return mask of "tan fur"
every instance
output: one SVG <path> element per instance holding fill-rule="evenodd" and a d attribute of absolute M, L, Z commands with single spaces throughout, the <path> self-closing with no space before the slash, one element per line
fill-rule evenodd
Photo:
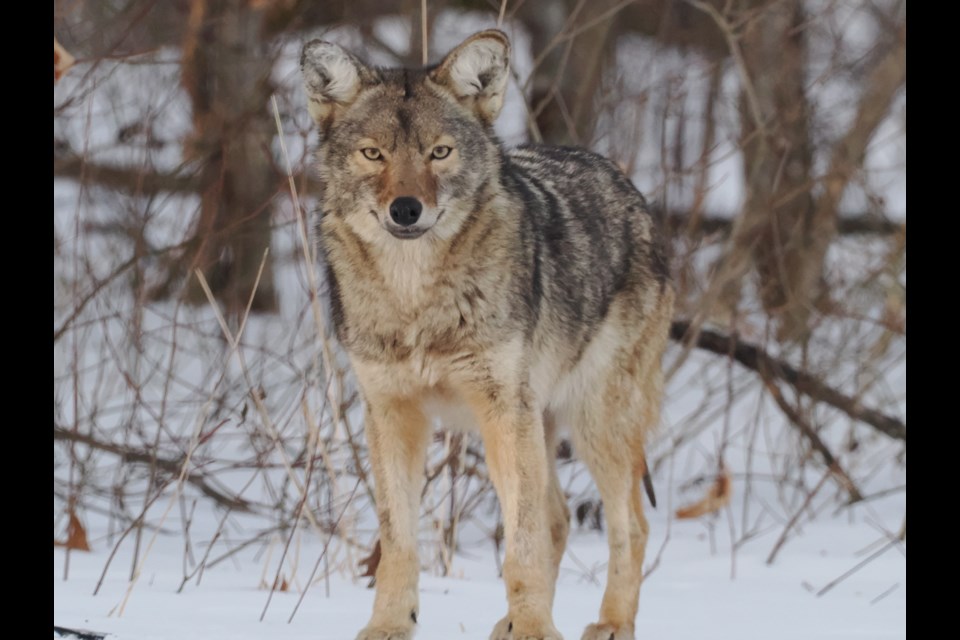
<path fill-rule="evenodd" d="M 583 640 L 632 640 L 648 529 L 643 513 L 641 479 L 647 471 L 643 444 L 658 421 L 662 387 L 661 356 L 666 344 L 674 297 L 643 198 L 610 163 L 590 153 L 529 147 L 506 153 L 483 131 L 500 111 L 507 75 L 508 42 L 502 32 L 487 31 L 470 38 L 433 70 L 409 72 L 367 69 L 352 56 L 325 42 L 308 43 L 303 54 L 304 75 L 319 127 L 329 136 L 320 168 L 327 188 L 321 234 L 332 281 L 338 336 L 349 355 L 366 404 L 366 431 L 375 481 L 382 550 L 373 616 L 358 640 L 409 640 L 418 618 L 416 534 L 425 455 L 433 419 L 454 420 L 444 426 L 477 429 L 483 438 L 488 469 L 501 503 L 507 545 L 503 570 L 509 610 L 490 636 L 495 640 L 560 640 L 551 615 L 556 580 L 569 529 L 569 511 L 557 477 L 553 453 L 561 430 L 569 431 L 575 449 L 589 469 L 603 498 L 610 551 L 608 578 L 598 622 L 585 630 Z M 388 234 L 390 202 L 400 196 L 417 198 L 423 205 L 424 234 L 413 241 Z M 437 144 L 454 149 L 446 159 L 429 159 Z M 586 233 L 587 216 L 608 216 L 595 222 L 598 233 Z M 338 119 L 352 116 L 348 135 L 337 129 Z M 362 154 L 365 146 L 382 153 L 374 162 Z M 574 206 L 575 202 L 589 202 L 589 214 Z"/>

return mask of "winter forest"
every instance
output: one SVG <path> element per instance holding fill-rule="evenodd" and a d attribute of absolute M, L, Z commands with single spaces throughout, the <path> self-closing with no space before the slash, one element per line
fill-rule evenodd
<path fill-rule="evenodd" d="M 333 332 L 326 274 L 318 254 L 317 128 L 309 114 L 298 60 L 303 43 L 315 38 L 336 42 L 374 66 L 430 65 L 477 30 L 499 27 L 512 42 L 511 77 L 495 133 L 506 147 L 532 141 L 585 147 L 611 158 L 645 195 L 669 241 L 669 271 L 678 297 L 663 365 L 666 378 L 660 424 L 646 452 L 658 506 L 646 509 L 650 527 L 636 636 L 675 639 L 906 637 L 906 11 L 900 0 L 54 0 L 54 638 L 351 639 L 368 619 L 380 549 L 361 397 L 348 361 Z M 437 425 L 426 464 L 419 533 L 421 640 L 484 639 L 506 610 L 503 580 L 504 527 L 479 436 Z M 602 500 L 575 450 L 563 439 L 555 452 L 572 523 L 553 610 L 558 630 L 572 639 L 596 616 L 608 568 Z"/>

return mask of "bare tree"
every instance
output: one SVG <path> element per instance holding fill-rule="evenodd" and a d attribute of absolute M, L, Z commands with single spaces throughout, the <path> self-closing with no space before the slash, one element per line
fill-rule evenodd
<path fill-rule="evenodd" d="M 192 105 L 194 129 L 187 146 L 186 157 L 199 163 L 201 206 L 188 263 L 204 272 L 212 290 L 234 314 L 244 309 L 251 295 L 261 262 L 267 260 L 261 283 L 253 296 L 253 310 L 270 311 L 277 307 L 271 258 L 265 256 L 271 239 L 271 202 L 280 182 L 273 166 L 270 145 L 275 133 L 268 105 L 273 89 L 270 76 L 274 59 L 260 39 L 263 10 L 245 0 L 192 0 L 183 48 L 182 79 Z M 207 303 L 199 282 L 191 279 L 186 298 L 197 305 Z"/>

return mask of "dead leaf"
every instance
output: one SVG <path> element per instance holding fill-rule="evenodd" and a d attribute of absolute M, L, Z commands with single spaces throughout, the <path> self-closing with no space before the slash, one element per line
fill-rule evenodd
<path fill-rule="evenodd" d="M 684 507 L 677 510 L 676 517 L 682 519 L 695 518 L 710 513 L 714 513 L 730 503 L 732 495 L 732 481 L 727 470 L 722 468 L 715 481 L 704 498 L 696 503 Z"/>
<path fill-rule="evenodd" d="M 79 519 L 73 511 L 69 515 L 69 520 L 67 530 L 67 537 L 66 541 L 62 541 L 54 540 L 54 546 L 65 547 L 72 550 L 86 551 L 90 551 L 85 529 Z"/>
<path fill-rule="evenodd" d="M 75 58 L 59 43 L 55 36 L 54 41 L 54 82 L 58 80 L 75 64 Z"/>
<path fill-rule="evenodd" d="M 371 579 L 368 588 L 374 587 L 376 572 L 381 559 L 381 546 L 379 538 L 378 538 L 374 547 L 369 556 L 360 560 L 358 564 L 361 567 L 366 567 L 360 577 L 370 577 Z"/>
<path fill-rule="evenodd" d="M 276 577 L 272 589 L 274 591 L 278 591 L 285 592 L 289 590 L 289 585 L 282 573 Z M 268 589 L 267 583 L 265 581 L 261 581 L 260 586 L 261 589 Z"/>

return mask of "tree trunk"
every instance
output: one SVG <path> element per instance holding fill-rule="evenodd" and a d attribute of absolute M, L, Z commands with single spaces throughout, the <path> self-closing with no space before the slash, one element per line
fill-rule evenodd
<path fill-rule="evenodd" d="M 596 97 L 600 89 L 604 73 L 612 62 L 618 30 L 616 24 L 621 2 L 614 0 L 596 0 L 584 4 L 575 20 L 567 20 L 576 3 L 554 0 L 544 3 L 523 3 L 519 16 L 530 31 L 533 57 L 539 63 L 533 72 L 530 104 L 533 118 L 542 140 L 549 143 L 590 146 L 597 121 Z"/>
<path fill-rule="evenodd" d="M 805 335 L 808 315 L 818 299 L 819 279 L 810 287 L 809 270 L 819 272 L 820 264 L 811 264 L 809 249 L 813 242 L 812 156 L 809 123 L 811 113 L 804 89 L 807 61 L 802 0 L 751 2 L 757 15 L 747 19 L 739 43 L 741 58 L 741 130 L 746 194 L 743 211 L 736 225 L 728 260 L 737 262 L 742 267 L 726 270 L 722 299 L 728 309 L 736 307 L 742 279 L 751 263 L 758 276 L 760 298 L 766 313 L 779 318 L 781 338 L 799 338 Z"/>
<path fill-rule="evenodd" d="M 182 263 L 188 270 L 187 301 L 205 305 L 206 297 L 193 271 L 197 267 L 204 273 L 211 290 L 230 314 L 245 310 L 271 238 L 271 201 L 277 190 L 278 176 L 272 164 L 270 145 L 275 130 L 268 108 L 272 62 L 260 40 L 261 12 L 245 0 L 193 0 L 183 51 L 183 82 L 192 102 L 194 131 L 187 145 L 187 156 L 200 161 L 201 212 L 196 228 L 192 252 Z M 253 311 L 275 311 L 277 306 L 271 258 L 267 256 L 260 282 L 253 297 Z"/>

